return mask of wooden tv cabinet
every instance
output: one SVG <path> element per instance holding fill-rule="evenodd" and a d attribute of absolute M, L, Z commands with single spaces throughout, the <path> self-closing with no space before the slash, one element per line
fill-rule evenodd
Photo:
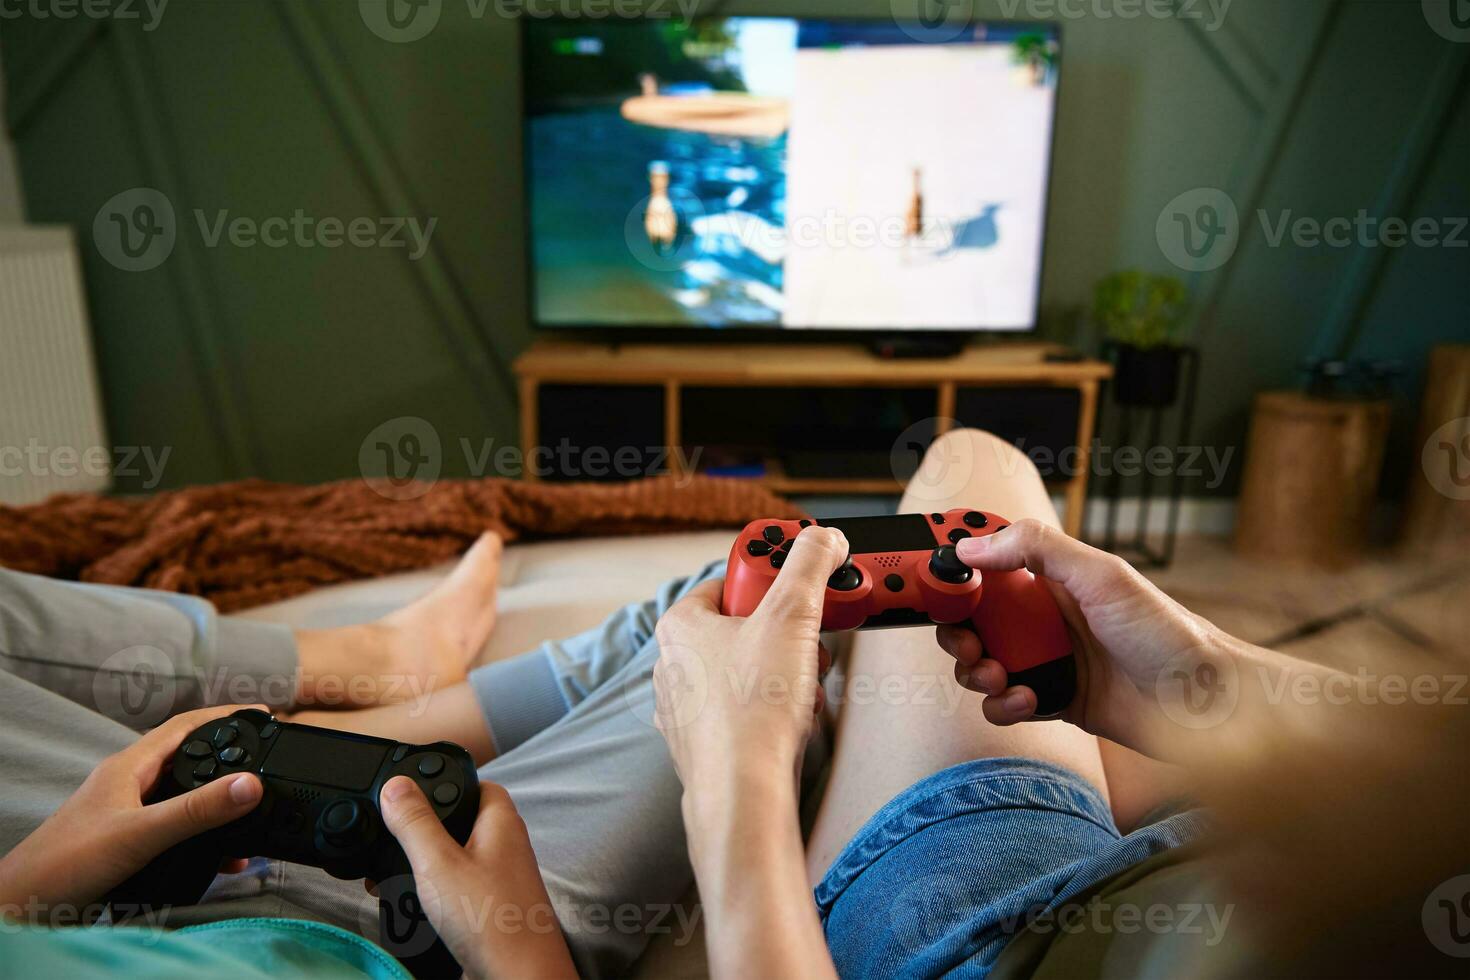
<path fill-rule="evenodd" d="M 541 339 L 524 352 L 513 365 L 519 383 L 520 435 L 523 451 L 541 443 L 538 392 L 543 384 L 569 384 L 658 387 L 663 391 L 663 438 L 666 446 L 683 446 L 684 421 L 681 391 L 686 387 L 896 388 L 932 390 L 939 433 L 954 425 L 957 391 L 962 389 L 1008 387 L 1075 389 L 1079 393 L 1075 443 L 1079 453 L 1074 477 L 1056 485 L 1065 494 L 1064 524 L 1069 534 L 1081 534 L 1087 492 L 1089 453 L 1094 433 L 1100 383 L 1111 376 L 1111 366 L 1101 361 L 1051 362 L 1045 356 L 1062 348 L 1039 342 L 975 344 L 954 357 L 939 359 L 882 359 L 860 344 L 728 344 L 716 342 L 611 344 Z M 789 478 L 770 462 L 762 479 L 773 491 L 784 494 L 894 494 L 903 489 L 896 479 Z M 528 470 L 525 479 L 537 478 Z"/>

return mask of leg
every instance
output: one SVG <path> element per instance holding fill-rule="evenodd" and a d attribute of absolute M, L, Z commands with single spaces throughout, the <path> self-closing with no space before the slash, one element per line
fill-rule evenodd
<path fill-rule="evenodd" d="M 156 725 L 177 712 L 227 701 L 231 692 L 246 692 L 240 703 L 262 702 L 277 708 L 292 703 L 298 662 L 296 646 L 288 628 L 218 616 L 211 604 L 195 597 L 155 591 L 65 582 L 0 569 L 0 670 L 139 731 Z"/>
<path fill-rule="evenodd" d="M 992 727 L 981 714 L 979 698 L 958 690 L 953 680 L 953 661 L 937 647 L 932 630 L 866 632 L 854 638 L 844 689 L 853 691 L 859 678 L 872 690 L 913 691 L 914 697 L 853 698 L 841 708 L 831 777 L 808 844 L 809 872 L 814 882 L 819 881 L 847 842 L 884 804 L 917 781 L 959 763 L 982 758 L 1019 757 L 1053 764 L 1075 772 L 1106 797 L 1106 782 L 1096 738 L 1061 722 L 1028 724 L 1006 729 Z M 903 512 L 931 512 L 963 507 L 981 507 L 1015 521 L 1031 517 L 1057 525 L 1056 515 L 1038 472 L 1017 449 L 988 434 L 965 430 L 947 434 L 934 443 L 899 506 Z M 925 697 L 922 692 L 936 690 L 951 697 Z"/>
<path fill-rule="evenodd" d="M 0 717 L 5 718 L 5 792 L 0 794 L 0 852 L 9 852 L 62 804 L 104 758 L 129 746 L 139 736 L 128 727 L 10 673 L 0 670 Z"/>
<path fill-rule="evenodd" d="M 448 576 L 423 597 L 373 623 L 322 630 L 298 630 L 294 635 L 300 651 L 301 686 L 296 703 L 332 708 L 371 705 L 409 701 L 463 680 L 469 664 L 480 654 L 491 635 L 496 617 L 496 600 L 503 548 L 499 536 L 486 532 L 470 548 Z"/>
<path fill-rule="evenodd" d="M 546 641 L 536 650 L 474 669 L 467 680 L 409 702 L 345 712 L 307 710 L 291 714 L 288 720 L 418 743 L 447 739 L 465 747 L 478 765 L 484 765 L 555 724 L 626 667 L 648 644 L 659 616 L 692 585 L 718 572 L 718 566 L 711 566 L 692 578 L 674 580 L 661 586 L 652 599 L 622 607 L 596 627 L 570 639 Z"/>
<path fill-rule="evenodd" d="M 1126 834 L 1142 825 L 1147 818 L 1165 804 L 1181 799 L 1187 792 L 1187 781 L 1181 768 L 1154 760 L 1105 739 L 1099 739 L 1099 745 L 1104 766 L 1113 818 L 1120 831 Z"/>
<path fill-rule="evenodd" d="M 486 643 L 494 621 L 494 599 L 500 561 L 500 539 L 487 534 L 471 549 L 449 577 L 425 597 L 376 623 L 331 630 L 293 632 L 284 626 L 218 615 L 212 604 L 196 597 L 152 590 L 67 582 L 0 569 L 0 668 L 136 729 L 150 728 L 176 712 L 211 704 L 262 703 L 279 710 L 304 702 L 354 704 L 401 698 L 404 687 L 416 694 L 463 679 L 467 665 Z"/>

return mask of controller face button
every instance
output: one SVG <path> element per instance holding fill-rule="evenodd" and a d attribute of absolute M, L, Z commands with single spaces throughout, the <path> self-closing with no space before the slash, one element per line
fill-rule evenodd
<path fill-rule="evenodd" d="M 219 761 L 232 765 L 244 762 L 247 758 L 247 754 L 243 748 L 239 746 L 231 746 L 222 750 L 219 754 Z"/>
<path fill-rule="evenodd" d="M 934 513 L 930 515 L 932 522 L 936 525 L 943 525 L 945 522 L 945 516 L 940 513 Z"/>
<path fill-rule="evenodd" d="M 451 783 L 441 783 L 433 789 L 432 796 L 435 802 L 443 806 L 450 806 L 456 802 L 460 794 L 459 788 Z"/>
<path fill-rule="evenodd" d="M 779 550 L 788 552 L 793 548 L 795 538 L 785 540 L 779 547 Z"/>
<path fill-rule="evenodd" d="M 772 525 L 765 528 L 762 534 L 764 540 L 773 546 L 780 545 L 785 538 L 784 533 L 779 526 Z"/>
<path fill-rule="evenodd" d="M 949 533 L 948 538 L 951 543 L 956 543 L 971 536 L 969 532 L 961 528 L 956 528 Z"/>
<path fill-rule="evenodd" d="M 832 573 L 828 582 L 828 587 L 836 591 L 844 592 L 853 591 L 861 585 L 863 580 L 861 572 L 849 561 Z"/>
<path fill-rule="evenodd" d="M 279 727 L 276 723 L 272 722 L 266 724 L 261 730 L 259 734 L 261 738 L 267 739 L 273 737 L 276 733 Z"/>
<path fill-rule="evenodd" d="M 751 540 L 747 546 L 747 550 L 750 555 L 754 557 L 762 557 L 769 554 L 772 550 L 772 546 L 763 540 Z"/>
<path fill-rule="evenodd" d="M 219 727 L 215 732 L 213 738 L 213 744 L 217 747 L 223 748 L 235 742 L 239 734 L 236 728 L 227 725 Z"/>
<path fill-rule="evenodd" d="M 885 587 L 890 591 L 896 593 L 902 591 L 905 585 L 904 579 L 899 574 L 890 574 L 884 578 Z"/>
<path fill-rule="evenodd" d="M 988 522 L 988 518 L 982 513 L 974 511 L 970 511 L 964 515 L 963 520 L 966 525 L 972 528 L 984 528 Z"/>
<path fill-rule="evenodd" d="M 969 582 L 973 575 L 973 570 L 958 559 L 955 548 L 950 544 L 935 549 L 929 564 L 930 571 L 939 581 L 951 584 L 963 584 Z"/>
<path fill-rule="evenodd" d="M 215 760 L 211 759 L 206 759 L 198 764 L 191 773 L 196 780 L 206 780 L 210 778 L 215 774 L 217 767 Z"/>
<path fill-rule="evenodd" d="M 197 739 L 188 743 L 184 749 L 184 754 L 189 758 L 196 759 L 200 759 L 208 757 L 214 753 L 209 743 Z"/>
<path fill-rule="evenodd" d="M 799 522 L 799 527 L 803 529 L 812 526 L 812 521 L 804 519 Z"/>
<path fill-rule="evenodd" d="M 787 556 L 787 552 L 778 550 L 770 556 L 770 563 L 773 568 L 779 569 L 783 566 Z"/>
<path fill-rule="evenodd" d="M 424 776 L 432 778 L 440 773 L 444 770 L 444 761 L 442 757 L 437 755 L 432 755 L 424 758 L 420 761 L 417 768 L 419 773 Z"/>

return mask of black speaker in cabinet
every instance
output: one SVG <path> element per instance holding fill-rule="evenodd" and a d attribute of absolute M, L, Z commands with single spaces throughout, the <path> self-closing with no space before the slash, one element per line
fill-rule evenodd
<path fill-rule="evenodd" d="M 543 384 L 537 390 L 540 425 L 540 446 L 523 448 L 526 467 L 547 481 L 585 481 L 602 482 L 625 481 L 669 472 L 669 449 L 664 446 L 664 390 L 656 386 Z"/>
<path fill-rule="evenodd" d="M 1016 446 L 1033 460 L 1044 479 L 1060 481 L 1070 479 L 1074 474 L 1065 470 L 1074 458 L 1081 393 L 1071 388 L 1031 387 L 959 388 L 956 393 L 955 418 L 962 426 L 983 429 Z"/>

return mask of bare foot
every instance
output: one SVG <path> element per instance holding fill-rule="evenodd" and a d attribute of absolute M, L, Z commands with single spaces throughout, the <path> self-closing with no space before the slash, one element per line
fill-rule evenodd
<path fill-rule="evenodd" d="M 496 618 L 496 596 L 503 546 L 498 536 L 488 531 L 477 540 L 446 579 L 417 601 L 372 623 L 333 629 L 296 631 L 300 665 L 296 704 L 321 708 L 351 708 L 411 701 L 465 679 L 470 664 L 489 640 Z"/>

